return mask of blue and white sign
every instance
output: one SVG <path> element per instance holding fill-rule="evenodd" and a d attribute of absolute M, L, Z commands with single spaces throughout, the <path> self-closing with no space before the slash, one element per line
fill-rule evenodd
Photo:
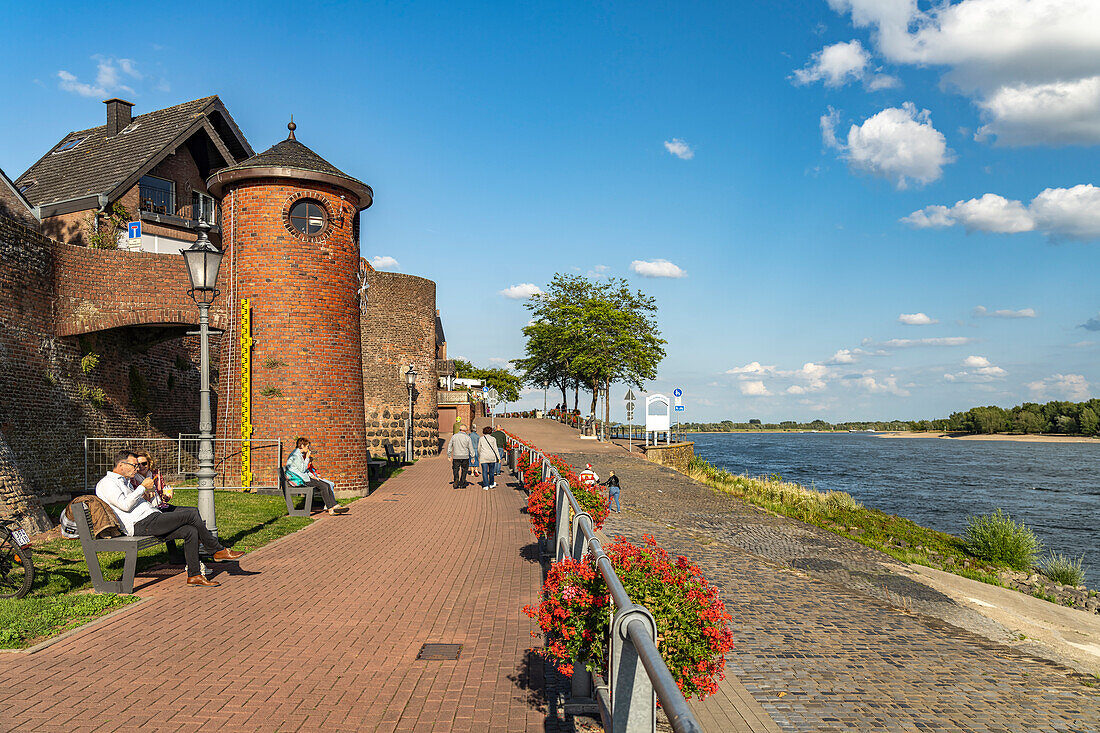
<path fill-rule="evenodd" d="M 682 391 L 680 388 L 676 388 L 675 390 L 674 388 L 673 395 L 676 397 L 682 397 Z"/>
<path fill-rule="evenodd" d="M 683 405 L 676 405 L 675 407 L 675 411 L 679 412 L 683 412 L 685 409 Z"/>
<path fill-rule="evenodd" d="M 483 393 L 487 394 L 489 393 L 489 389 L 488 385 L 484 385 L 482 389 Z"/>
<path fill-rule="evenodd" d="M 142 233 L 142 222 L 140 221 L 128 222 L 128 240 L 140 240 Z"/>

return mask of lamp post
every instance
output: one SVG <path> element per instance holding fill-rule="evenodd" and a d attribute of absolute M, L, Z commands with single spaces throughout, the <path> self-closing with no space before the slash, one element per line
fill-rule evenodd
<path fill-rule="evenodd" d="M 199 233 L 195 243 L 188 249 L 182 251 L 191 285 L 188 295 L 195 301 L 199 309 L 200 341 L 200 402 L 198 468 L 198 510 L 208 530 L 217 538 L 217 531 L 213 491 L 215 475 L 210 393 L 209 314 L 210 305 L 220 293 L 216 287 L 217 278 L 223 253 L 210 242 L 207 233 L 211 225 L 201 221 L 198 225 Z"/>
<path fill-rule="evenodd" d="M 542 385 L 544 390 L 544 418 L 546 417 L 547 407 L 547 392 L 549 385 L 549 381 L 544 380 Z"/>
<path fill-rule="evenodd" d="M 413 365 L 409 365 L 408 370 L 404 373 L 409 399 L 409 405 L 406 438 L 406 460 L 412 462 L 413 442 L 413 395 L 415 388 L 417 373 Z"/>

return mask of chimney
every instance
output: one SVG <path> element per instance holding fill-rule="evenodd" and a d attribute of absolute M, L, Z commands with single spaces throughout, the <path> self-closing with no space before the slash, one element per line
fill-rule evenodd
<path fill-rule="evenodd" d="M 107 106 L 107 137 L 112 137 L 116 135 L 124 129 L 130 124 L 132 119 L 131 112 L 133 103 L 117 98 L 113 98 L 103 101 Z"/>

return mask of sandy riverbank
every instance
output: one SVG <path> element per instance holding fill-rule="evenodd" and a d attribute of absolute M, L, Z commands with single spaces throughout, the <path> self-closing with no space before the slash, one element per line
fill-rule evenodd
<path fill-rule="evenodd" d="M 1034 443 L 1092 443 L 1100 446 L 1100 440 L 1095 438 L 1076 436 L 1003 434 L 981 435 L 928 431 L 930 432 L 885 432 L 875 433 L 875 437 L 886 438 L 938 438 L 969 441 L 1004 441 Z"/>

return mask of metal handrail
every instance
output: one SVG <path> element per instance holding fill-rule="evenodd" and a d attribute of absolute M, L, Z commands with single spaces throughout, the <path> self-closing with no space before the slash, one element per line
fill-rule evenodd
<path fill-rule="evenodd" d="M 603 726 L 612 733 L 653 733 L 656 722 L 656 702 L 658 698 L 675 733 L 702 733 L 702 729 L 655 645 L 656 629 L 652 615 L 645 607 L 631 600 L 595 533 L 591 518 L 583 509 L 572 492 L 568 482 L 542 452 L 506 436 L 512 450 L 510 465 L 515 471 L 518 462 L 515 450 L 526 452 L 529 461 L 536 459 L 541 462 L 543 480 L 552 480 L 556 488 L 555 561 L 571 555 L 577 561 L 590 553 L 607 586 L 616 609 L 611 629 L 609 674 L 610 700 Z M 592 693 L 592 680 L 586 669 L 574 660 L 572 686 L 574 697 L 589 697 Z M 574 515 L 571 523 L 567 518 L 566 503 Z M 600 695 L 602 717 L 604 704 Z"/>

